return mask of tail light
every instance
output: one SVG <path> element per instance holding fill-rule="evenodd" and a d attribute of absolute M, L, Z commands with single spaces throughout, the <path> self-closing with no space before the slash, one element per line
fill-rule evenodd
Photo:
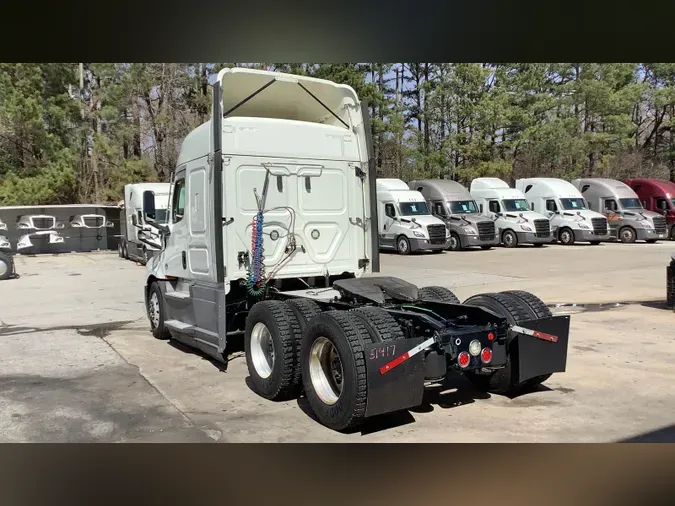
<path fill-rule="evenodd" d="M 469 365 L 470 361 L 470 354 L 464 351 L 459 353 L 458 358 L 458 363 L 461 368 L 465 368 Z"/>
<path fill-rule="evenodd" d="M 492 350 L 489 348 L 484 348 L 481 352 L 481 361 L 486 364 L 490 363 L 492 358 Z"/>

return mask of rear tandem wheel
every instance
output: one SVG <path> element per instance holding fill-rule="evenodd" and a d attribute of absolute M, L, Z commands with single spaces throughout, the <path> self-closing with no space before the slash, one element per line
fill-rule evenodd
<path fill-rule="evenodd" d="M 536 311 L 543 311 L 541 306 L 535 300 L 540 300 L 532 294 L 526 295 L 527 301 L 523 299 L 523 295 L 519 296 L 513 293 L 489 293 L 475 295 L 466 300 L 464 304 L 480 307 L 494 312 L 506 318 L 509 323 L 513 325 L 526 320 L 530 320 L 538 317 Z M 512 394 L 545 381 L 550 375 L 536 377 L 521 383 L 516 383 L 516 372 L 513 368 L 513 364 L 519 358 L 511 354 L 508 359 L 506 366 L 489 374 L 479 374 L 472 371 L 465 371 L 466 377 L 477 387 L 482 390 L 498 394 Z"/>

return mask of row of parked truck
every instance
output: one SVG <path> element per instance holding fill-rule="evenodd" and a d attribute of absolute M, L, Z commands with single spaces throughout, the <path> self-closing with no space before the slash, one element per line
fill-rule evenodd
<path fill-rule="evenodd" d="M 583 241 L 595 245 L 607 241 L 618 240 L 625 243 L 640 241 L 651 243 L 665 239 L 675 240 L 675 183 L 654 179 L 630 179 L 623 181 L 599 178 L 576 179 L 570 182 L 554 178 L 530 178 L 517 180 L 514 189 L 498 178 L 477 178 L 472 181 L 469 189 L 457 182 L 448 179 L 403 181 L 398 179 L 377 179 L 377 201 L 380 248 L 396 250 L 400 255 L 422 250 L 437 252 L 445 250 L 453 251 L 476 247 L 488 249 L 498 245 L 514 247 L 520 244 L 539 246 L 556 241 L 566 246 Z"/>

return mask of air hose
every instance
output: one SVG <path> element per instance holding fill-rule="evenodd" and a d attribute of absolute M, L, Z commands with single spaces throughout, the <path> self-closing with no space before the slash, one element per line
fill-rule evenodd
<path fill-rule="evenodd" d="M 267 171 L 263 188 L 262 196 L 258 197 L 256 189 L 254 189 L 258 210 L 252 222 L 251 237 L 252 235 L 251 254 L 251 262 L 248 269 L 248 274 L 246 282 L 246 286 L 249 294 L 259 298 L 264 292 L 266 287 L 265 276 L 265 271 L 263 251 L 263 225 L 264 219 L 263 215 L 265 206 L 270 173 Z"/>
<path fill-rule="evenodd" d="M 252 222 L 252 239 L 251 252 L 252 260 L 249 266 L 249 270 L 246 285 L 250 294 L 257 297 L 264 293 L 265 285 L 264 281 L 265 275 L 265 271 L 263 251 L 263 211 L 259 210 L 254 218 Z"/>

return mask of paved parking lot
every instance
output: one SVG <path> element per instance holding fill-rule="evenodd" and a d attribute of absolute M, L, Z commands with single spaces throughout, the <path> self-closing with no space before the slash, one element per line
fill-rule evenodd
<path fill-rule="evenodd" d="M 658 431 L 660 440 L 674 440 L 675 398 L 671 393 L 675 364 L 674 313 L 665 309 L 665 270 L 675 243 L 652 244 L 642 244 L 503 249 L 409 256 L 382 255 L 383 273 L 398 276 L 422 286 L 433 284 L 451 287 L 462 300 L 476 293 L 514 289 L 529 289 L 550 304 L 566 304 L 555 311 L 573 313 L 567 373 L 555 375 L 537 391 L 513 399 L 479 394 L 461 377 L 427 393 L 424 404 L 413 411 L 372 419 L 362 432 L 345 435 L 327 430 L 311 419 L 302 400 L 274 404 L 257 396 L 249 389 L 241 344 L 233 341 L 227 370 L 202 356 L 173 343 L 153 339 L 143 309 L 142 287 L 145 269 L 112 253 L 80 254 L 15 258 L 20 278 L 0 283 L 0 441 L 195 441 L 244 442 L 306 441 L 395 442 L 518 442 L 619 441 Z"/>

